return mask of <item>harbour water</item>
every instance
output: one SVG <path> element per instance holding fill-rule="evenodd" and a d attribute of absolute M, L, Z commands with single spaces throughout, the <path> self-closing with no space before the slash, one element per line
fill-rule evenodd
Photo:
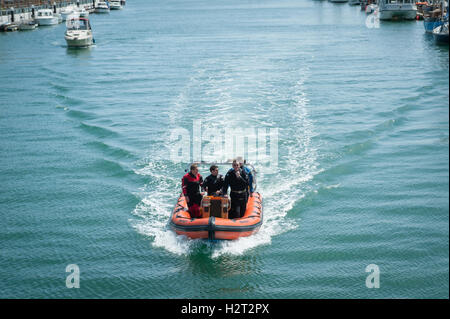
<path fill-rule="evenodd" d="M 379 27 L 368 27 L 361 8 L 317 0 L 239 0 L 219 1 L 191 0 L 129 0 L 124 10 L 89 16 L 97 45 L 78 51 L 65 47 L 63 23 L 26 32 L 0 33 L 0 182 L 0 298 L 449 298 L 449 46 L 439 46 L 424 32 L 423 21 L 381 22 Z M 170 159 L 170 133 L 181 127 L 192 133 L 193 120 L 201 120 L 203 129 L 248 127 L 278 130 L 278 168 L 255 164 L 259 171 L 258 188 L 264 199 L 264 223 L 257 235 L 230 242 L 191 240 L 175 235 L 166 225 L 180 190 L 181 178 L 188 163 L 176 163 Z M 80 268 L 80 288 L 66 288 L 66 266 L 74 263 Z M 380 271 L 380 287 L 368 289 L 366 266 L 376 264 Z"/>

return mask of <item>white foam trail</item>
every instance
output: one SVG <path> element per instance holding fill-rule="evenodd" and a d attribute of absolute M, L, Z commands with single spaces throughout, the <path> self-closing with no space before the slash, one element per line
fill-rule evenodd
<path fill-rule="evenodd" d="M 264 77 L 257 72 L 243 73 L 238 64 L 234 63 L 223 65 L 223 69 L 218 69 L 218 60 L 206 60 L 196 66 L 197 70 L 169 110 L 169 128 L 176 128 L 185 118 L 186 113 L 190 110 L 196 114 L 208 114 L 202 119 L 203 129 L 223 129 L 223 121 L 235 119 L 238 111 L 240 115 L 237 125 L 246 125 L 246 120 L 268 128 L 279 127 L 280 135 L 279 139 L 287 151 L 287 155 L 279 159 L 279 171 L 273 171 L 268 167 L 255 165 L 258 171 L 258 191 L 263 195 L 264 209 L 264 222 L 259 232 L 253 236 L 232 241 L 224 241 L 207 245 L 213 259 L 223 255 L 240 255 L 253 248 L 270 244 L 273 237 L 298 227 L 298 219 L 288 218 L 287 214 L 308 190 L 307 183 L 320 171 L 317 167 L 317 153 L 310 139 L 314 136 L 314 126 L 308 115 L 307 108 L 308 102 L 304 88 L 304 84 L 308 77 L 308 68 L 285 74 L 289 80 L 295 79 L 293 86 L 280 89 L 275 82 L 272 86 L 264 82 Z M 168 178 L 171 172 L 183 172 L 180 166 L 164 160 L 165 153 L 161 152 L 160 156 L 153 154 L 144 167 L 135 171 L 137 174 L 149 176 L 152 180 L 142 191 L 144 198 L 132 213 L 139 218 L 133 222 L 133 226 L 140 233 L 153 239 L 152 243 L 153 247 L 161 247 L 174 254 L 189 254 L 205 241 L 193 240 L 177 235 L 167 227 L 167 223 L 181 188 L 181 175 L 177 178 Z M 254 98 L 248 97 L 241 83 L 252 83 L 252 88 L 258 91 Z M 270 102 L 264 105 L 270 109 L 255 113 L 257 103 L 260 98 Z M 275 107 L 284 107 L 279 119 L 270 115 Z M 289 105 L 278 105 L 277 100 L 292 101 Z M 169 145 L 161 145 L 162 150 Z M 249 105 L 248 109 L 241 107 Z"/>

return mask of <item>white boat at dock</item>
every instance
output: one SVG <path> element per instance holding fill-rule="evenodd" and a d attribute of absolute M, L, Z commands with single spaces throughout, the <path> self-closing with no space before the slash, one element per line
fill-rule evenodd
<path fill-rule="evenodd" d="M 109 13 L 110 11 L 110 7 L 108 3 L 103 1 L 99 1 L 101 2 L 98 2 L 95 8 L 95 13 Z"/>
<path fill-rule="evenodd" d="M 79 17 L 74 15 L 75 16 L 69 16 L 66 22 L 67 29 L 65 33 L 65 39 L 68 47 L 88 47 L 94 43 L 92 30 L 88 19 Z"/>
<path fill-rule="evenodd" d="M 32 30 L 37 29 L 35 28 L 39 25 L 33 20 L 29 20 L 27 21 L 21 21 L 21 22 L 18 27 L 19 30 L 21 31 Z"/>
<path fill-rule="evenodd" d="M 417 7 L 414 0 L 380 0 L 378 4 L 379 6 L 379 18 L 382 20 L 390 20 L 399 19 L 412 20 L 416 19 L 417 13 Z"/>
<path fill-rule="evenodd" d="M 349 5 L 360 5 L 361 1 L 360 3 L 360 0 L 349 0 Z"/>
<path fill-rule="evenodd" d="M 89 16 L 89 11 L 88 11 L 83 7 L 79 8 L 78 8 L 73 12 L 79 15 L 81 17 L 88 18 Z"/>
<path fill-rule="evenodd" d="M 60 12 L 63 21 L 66 21 L 67 17 L 72 14 L 73 14 L 76 9 L 76 7 L 72 5 L 69 5 L 61 10 Z"/>
<path fill-rule="evenodd" d="M 35 19 L 39 26 L 51 25 L 55 25 L 59 23 L 59 19 L 61 18 L 62 19 L 60 15 L 55 15 L 51 9 L 40 9 L 42 10 L 38 10 L 37 14 L 35 18 Z"/>
<path fill-rule="evenodd" d="M 122 9 L 122 5 L 120 1 L 118 0 L 114 0 L 110 2 L 110 9 L 113 10 L 118 10 Z"/>

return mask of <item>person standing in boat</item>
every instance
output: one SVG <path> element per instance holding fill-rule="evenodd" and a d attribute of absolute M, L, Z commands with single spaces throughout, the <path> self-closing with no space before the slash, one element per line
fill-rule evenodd
<path fill-rule="evenodd" d="M 247 174 L 249 186 L 247 189 L 247 196 L 252 197 L 253 195 L 254 190 L 253 183 L 253 175 L 251 171 L 251 169 L 246 166 L 245 167 L 246 162 L 242 157 L 238 157 L 237 159 L 239 163 L 241 169 Z M 247 197 L 247 201 L 248 199 L 248 197 Z"/>
<path fill-rule="evenodd" d="M 205 194 L 200 192 L 200 188 L 203 184 L 203 180 L 202 176 L 198 172 L 198 168 L 197 164 L 192 164 L 190 167 L 190 172 L 184 175 L 182 179 L 182 191 L 188 205 L 189 212 L 192 218 L 197 218 L 201 217 L 200 212 L 200 206 L 203 194 Z"/>
<path fill-rule="evenodd" d="M 218 166 L 214 165 L 213 164 L 210 168 L 210 170 L 211 174 L 207 177 L 205 179 L 202 188 L 204 192 L 206 189 L 208 197 L 213 195 L 216 196 L 220 194 L 222 190 L 224 181 L 223 176 L 219 174 L 219 170 Z"/>
<path fill-rule="evenodd" d="M 229 217 L 232 219 L 242 217 L 245 213 L 247 201 L 247 197 L 248 179 L 247 175 L 244 170 L 241 169 L 239 164 L 237 160 L 233 160 L 232 167 L 227 173 L 225 177 L 224 184 L 222 189 L 222 193 L 227 196 L 228 187 L 232 188 L 230 194 L 231 202 L 231 209 Z"/>

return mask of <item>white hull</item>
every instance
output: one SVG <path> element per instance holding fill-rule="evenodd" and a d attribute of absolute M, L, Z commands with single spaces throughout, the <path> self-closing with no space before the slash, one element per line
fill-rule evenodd
<path fill-rule="evenodd" d="M 74 13 L 75 9 L 75 8 L 70 6 L 68 7 L 67 7 L 63 10 L 60 12 L 62 19 L 62 21 L 66 21 L 68 16 Z"/>
<path fill-rule="evenodd" d="M 416 19 L 416 10 L 384 10 L 380 9 L 379 12 L 379 18 L 382 20 L 388 20 L 399 19 L 412 20 Z"/>
<path fill-rule="evenodd" d="M 26 30 L 32 30 L 36 29 L 37 25 L 38 24 L 32 24 L 24 23 L 19 25 L 19 30 L 23 31 Z"/>
<path fill-rule="evenodd" d="M 122 9 L 122 6 L 119 1 L 115 2 L 110 2 L 110 9 L 113 10 L 118 10 Z"/>
<path fill-rule="evenodd" d="M 89 12 L 85 10 L 81 10 L 83 11 L 76 11 L 76 13 L 78 13 L 80 17 L 84 17 L 85 18 L 89 17 Z"/>
<path fill-rule="evenodd" d="M 95 8 L 95 13 L 109 13 L 110 11 L 110 9 L 108 8 Z"/>
<path fill-rule="evenodd" d="M 52 17 L 50 18 L 37 18 L 35 19 L 39 26 L 42 26 L 55 25 L 59 23 L 59 18 L 57 17 Z"/>
<path fill-rule="evenodd" d="M 68 16 L 74 13 L 72 12 L 63 12 L 65 13 L 61 13 L 62 21 L 66 21 Z"/>
<path fill-rule="evenodd" d="M 85 35 L 77 37 L 75 36 L 65 35 L 65 39 L 68 47 L 85 47 L 89 46 L 93 44 L 93 39 L 92 34 L 88 35 Z"/>

